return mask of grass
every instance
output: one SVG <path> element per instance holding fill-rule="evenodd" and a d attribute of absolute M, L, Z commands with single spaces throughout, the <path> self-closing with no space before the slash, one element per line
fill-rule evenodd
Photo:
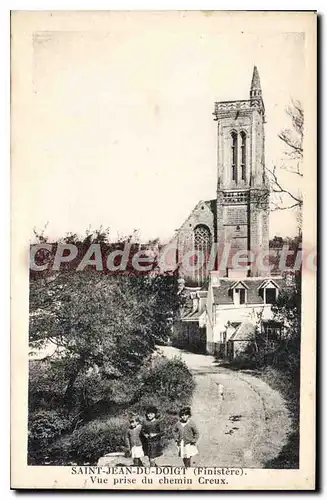
<path fill-rule="evenodd" d="M 274 469 L 299 469 L 299 413 L 300 393 L 294 378 L 274 368 L 268 367 L 260 371 L 256 371 L 254 374 L 269 385 L 273 389 L 279 392 L 283 397 L 290 414 L 292 422 L 292 430 L 289 434 L 287 443 L 283 447 L 278 456 L 273 459 L 265 463 L 265 468 Z"/>

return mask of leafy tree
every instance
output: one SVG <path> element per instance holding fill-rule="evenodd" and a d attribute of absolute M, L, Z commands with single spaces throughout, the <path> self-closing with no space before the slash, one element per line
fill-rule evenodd
<path fill-rule="evenodd" d="M 34 273 L 30 283 L 30 320 L 29 339 L 32 348 L 45 346 L 50 342 L 56 345 L 56 351 L 50 356 L 50 360 L 64 375 L 66 382 L 63 401 L 66 407 L 70 410 L 76 402 L 76 381 L 79 376 L 96 371 L 104 381 L 115 380 L 138 371 L 143 362 L 153 351 L 157 342 L 165 340 L 169 336 L 172 318 L 179 309 L 178 283 L 176 275 L 162 275 L 157 273 L 121 276 L 110 275 L 87 268 L 83 271 L 76 271 L 69 266 L 57 272 Z M 96 240 L 109 247 L 101 231 L 94 235 L 87 235 L 86 239 L 79 240 L 76 235 L 69 235 L 65 241 L 73 242 L 83 250 Z M 47 257 L 49 262 L 54 258 L 51 252 Z"/>
<path fill-rule="evenodd" d="M 276 354 L 276 364 L 292 375 L 296 384 L 299 384 L 300 370 L 300 356 L 301 334 L 301 274 L 299 273 L 293 277 L 289 277 L 288 284 L 280 293 L 276 304 L 273 308 L 274 316 L 274 320 L 279 322 L 284 325 L 283 339 L 278 346 Z"/>

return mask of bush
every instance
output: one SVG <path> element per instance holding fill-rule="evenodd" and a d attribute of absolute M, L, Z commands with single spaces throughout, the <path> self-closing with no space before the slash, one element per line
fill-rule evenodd
<path fill-rule="evenodd" d="M 49 445 L 63 433 L 71 430 L 72 423 L 70 419 L 61 413 L 56 411 L 51 411 L 42 410 L 31 413 L 29 420 L 28 439 L 28 445 L 29 457 L 32 463 L 43 463 L 48 457 L 48 451 Z"/>
<path fill-rule="evenodd" d="M 32 412 L 42 409 L 55 409 L 62 406 L 64 390 L 67 382 L 65 381 L 64 372 L 58 369 L 55 363 L 45 360 L 33 361 L 29 361 L 29 399 L 28 397 L 29 411 Z"/>
<path fill-rule="evenodd" d="M 70 455 L 78 464 L 89 463 L 96 464 L 99 457 L 104 455 L 109 452 L 122 451 L 125 447 L 125 434 L 128 427 L 128 420 L 127 416 L 121 416 L 117 417 L 112 417 L 106 420 L 95 420 L 74 431 L 71 436 L 70 443 Z"/>
<path fill-rule="evenodd" d="M 184 362 L 178 358 L 169 359 L 162 357 L 157 357 L 155 360 L 153 365 L 148 372 L 144 374 L 142 382 L 142 390 L 143 396 L 148 395 L 154 396 L 160 399 L 167 400 L 171 402 L 179 402 L 181 405 L 189 403 L 194 387 L 194 383 L 192 375 Z"/>
<path fill-rule="evenodd" d="M 70 428 L 71 423 L 69 419 L 59 412 L 55 411 L 49 411 L 41 410 L 31 414 L 29 425 L 29 437 L 34 440 L 41 442 L 47 443 L 51 441 L 55 438 L 59 436 L 62 432 Z"/>
<path fill-rule="evenodd" d="M 125 434 L 129 424 L 129 414 L 136 413 L 144 420 L 147 406 L 154 406 L 158 408 L 163 432 L 163 445 L 166 446 L 172 437 L 172 428 L 178 417 L 178 413 L 182 406 L 189 405 L 194 386 L 192 375 L 185 364 L 178 358 L 170 360 L 160 356 L 156 356 L 144 364 L 138 374 L 134 378 L 124 377 L 115 381 L 102 380 L 100 374 L 93 374 L 79 378 L 76 384 L 76 392 L 79 393 L 84 387 L 84 400 L 89 406 L 89 417 L 94 419 L 85 424 L 85 420 L 80 427 L 72 431 L 78 419 L 75 413 L 68 419 L 58 412 L 50 411 L 40 411 L 34 415 L 30 430 L 33 435 L 34 448 L 30 447 L 29 454 L 29 460 L 33 463 L 50 463 L 59 465 L 77 463 L 77 464 L 96 463 L 99 457 L 109 452 L 125 451 Z M 79 418 L 86 418 L 85 407 Z M 118 415 L 111 414 L 114 409 Z M 99 417 L 104 411 L 106 416 Z M 63 435 L 66 431 L 71 433 Z"/>

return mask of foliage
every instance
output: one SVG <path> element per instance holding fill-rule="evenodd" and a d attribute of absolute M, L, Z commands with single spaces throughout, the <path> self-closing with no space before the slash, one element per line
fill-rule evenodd
<path fill-rule="evenodd" d="M 260 374 L 260 378 L 268 384 L 275 390 L 282 394 L 292 417 L 292 430 L 289 435 L 286 443 L 277 457 L 265 463 L 265 468 L 278 469 L 293 469 L 299 467 L 299 386 L 290 375 L 286 375 L 276 368 L 266 367 Z"/>
<path fill-rule="evenodd" d="M 51 368 L 60 371 L 66 382 L 64 405 L 70 409 L 75 405 L 77 392 L 75 388 L 78 379 L 81 382 L 90 371 L 96 371 L 101 379 L 111 381 L 135 374 L 147 358 L 154 350 L 156 342 L 167 340 L 170 333 L 172 319 L 179 309 L 178 281 L 176 275 L 147 274 L 122 276 L 110 275 L 92 270 L 76 271 L 68 267 L 62 271 L 48 275 L 32 276 L 30 288 L 30 323 L 29 338 L 32 347 L 41 347 L 52 341 L 58 348 L 51 360 Z M 105 235 L 98 231 L 92 238 L 90 234 L 83 240 L 79 242 L 82 247 L 99 240 L 105 243 Z M 63 241 L 76 243 L 76 235 L 71 235 Z"/>
<path fill-rule="evenodd" d="M 287 443 L 278 457 L 265 466 L 269 468 L 297 468 L 299 463 L 299 414 L 300 392 L 300 357 L 301 335 L 301 276 L 296 274 L 289 282 L 288 286 L 280 291 L 277 302 L 273 307 L 274 320 L 285 326 L 280 340 L 273 343 L 266 343 L 263 333 L 258 329 L 245 350 L 236 357 L 232 364 L 236 368 L 240 369 L 249 368 L 260 371 L 255 372 L 273 388 L 280 392 L 285 399 L 292 418 L 292 430 Z"/>
<path fill-rule="evenodd" d="M 300 346 L 301 324 L 301 276 L 297 274 L 293 277 L 288 279 L 288 285 L 283 288 L 280 292 L 276 303 L 272 308 L 274 321 L 279 324 L 283 325 L 281 336 L 278 340 L 272 341 L 267 336 L 261 326 L 261 320 L 259 317 L 254 334 L 250 337 L 246 349 L 238 354 L 233 363 L 239 367 L 254 368 L 269 366 L 276 367 L 286 373 L 292 374 L 293 379 L 299 380 L 300 362 Z"/>
<path fill-rule="evenodd" d="M 175 358 L 171 360 L 158 356 L 152 360 L 148 360 L 143 364 L 136 377 L 113 381 L 109 398 L 101 401 L 104 410 L 101 415 L 94 406 L 90 407 L 89 422 L 81 421 L 71 418 L 70 428 L 66 428 L 69 434 L 63 435 L 59 431 L 46 441 L 41 452 L 37 447 L 37 442 L 34 441 L 34 448 L 30 447 L 30 457 L 37 463 L 44 463 L 45 459 L 55 464 L 70 463 L 96 463 L 98 458 L 105 453 L 119 451 L 125 451 L 125 434 L 128 427 L 128 419 L 130 414 L 138 414 L 142 420 L 148 406 L 153 405 L 158 408 L 163 431 L 163 444 L 166 445 L 172 437 L 172 428 L 178 417 L 178 412 L 182 406 L 189 404 L 194 386 L 193 378 L 185 364 L 179 359 Z M 45 416 L 52 412 L 43 412 Z"/>
<path fill-rule="evenodd" d="M 190 399 L 192 393 L 194 388 L 194 382 L 192 376 L 184 362 L 177 358 L 170 360 L 159 357 L 149 372 L 144 378 L 142 389 L 144 394 L 154 394 L 163 399 L 163 400 L 174 401 L 178 401 L 182 404 Z"/>
<path fill-rule="evenodd" d="M 31 271 L 30 288 L 30 326 L 29 333 L 30 347 L 34 350 L 51 345 L 56 347 L 55 352 L 49 354 L 41 361 L 31 361 L 29 382 L 30 442 L 30 460 L 39 463 L 49 462 L 62 463 L 61 454 L 70 462 L 79 461 L 83 462 L 94 461 L 104 452 L 121 448 L 126 427 L 127 410 L 133 409 L 143 414 L 150 399 L 155 400 L 166 421 L 166 428 L 170 427 L 172 416 L 165 416 L 169 406 L 177 411 L 177 401 L 188 401 L 192 390 L 192 376 L 180 361 L 153 361 L 153 354 L 157 343 L 165 342 L 170 335 L 173 318 L 179 312 L 180 300 L 178 277 L 174 274 L 162 274 L 156 269 L 150 273 L 110 274 L 86 268 L 82 271 L 76 271 L 68 262 L 60 271 L 46 270 L 42 272 Z M 72 243 L 78 247 L 78 263 L 92 243 L 100 243 L 102 256 L 112 249 L 122 249 L 126 242 L 132 242 L 132 237 L 110 244 L 108 231 L 101 229 L 95 232 L 88 232 L 84 239 L 74 234 L 67 235 L 59 242 Z M 53 264 L 56 244 L 51 252 L 40 252 L 38 263 Z M 38 242 L 47 242 L 47 238 L 42 234 L 37 236 Z M 141 246 L 134 238 L 134 251 L 139 251 Z"/>
<path fill-rule="evenodd" d="M 96 463 L 99 457 L 109 452 L 121 451 L 125 446 L 125 433 L 128 426 L 128 420 L 126 416 L 121 416 L 117 417 L 112 417 L 105 420 L 94 420 L 72 433 L 70 441 L 71 443 L 70 454 L 77 463 Z"/>
<path fill-rule="evenodd" d="M 44 461 L 46 458 L 46 451 L 51 443 L 63 433 L 69 431 L 71 428 L 72 423 L 70 419 L 61 412 L 52 410 L 48 411 L 46 410 L 41 410 L 29 414 L 28 437 L 28 444 L 29 460 L 36 463 L 40 460 Z"/>

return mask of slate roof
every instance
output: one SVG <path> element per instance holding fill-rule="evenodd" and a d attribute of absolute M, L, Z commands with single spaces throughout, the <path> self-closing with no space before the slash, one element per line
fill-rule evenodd
<path fill-rule="evenodd" d="M 182 320 L 198 321 L 200 317 L 203 313 L 205 309 L 205 305 L 204 301 L 200 301 L 198 297 L 198 307 L 194 312 L 193 309 L 193 299 L 188 295 L 185 302 L 184 307 L 182 318 Z M 198 290 L 197 295 L 199 297 L 206 298 L 207 296 L 207 292 L 205 291 L 199 291 Z M 200 308 L 199 307 L 199 303 L 200 305 L 201 303 Z"/>
<path fill-rule="evenodd" d="M 204 308 L 202 311 L 196 310 L 196 311 L 192 313 L 192 310 L 190 313 L 186 314 L 183 315 L 182 320 L 198 321 L 200 317 L 203 313 Z"/>
<path fill-rule="evenodd" d="M 229 340 L 236 341 L 244 340 L 248 340 L 252 336 L 255 331 L 255 325 L 249 322 L 243 322 L 237 329 L 233 334 Z"/>
<path fill-rule="evenodd" d="M 258 70 L 256 66 L 254 66 L 252 79 L 251 84 L 251 90 L 261 90 L 261 87 L 259 74 Z"/>
<path fill-rule="evenodd" d="M 283 278 L 273 276 L 275 279 L 271 280 L 268 278 L 245 278 L 241 280 L 247 287 L 247 304 L 264 304 L 263 297 L 259 294 L 259 289 L 264 283 L 269 281 L 273 281 L 281 288 L 284 281 Z M 226 305 L 230 304 L 231 305 L 234 303 L 233 298 L 233 294 L 231 288 L 232 287 L 237 284 L 240 280 L 236 280 L 231 278 L 220 278 L 220 282 L 219 286 L 213 286 L 213 292 L 214 304 L 218 305 L 222 304 Z"/>

